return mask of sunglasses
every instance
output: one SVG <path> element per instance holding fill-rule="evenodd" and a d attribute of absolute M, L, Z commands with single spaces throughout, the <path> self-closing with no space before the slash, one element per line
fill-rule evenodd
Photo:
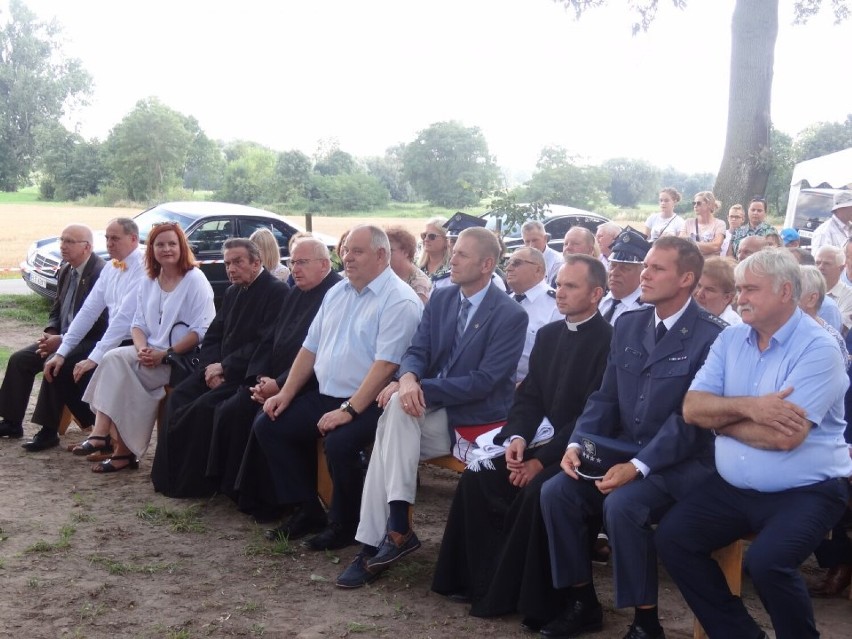
<path fill-rule="evenodd" d="M 433 241 L 439 238 L 439 234 L 435 233 L 425 233 L 425 232 L 420 234 L 421 241 L 422 240 L 426 240 Z"/>
<path fill-rule="evenodd" d="M 692 203 L 694 207 L 697 206 L 701 206 L 699 205 L 706 203 L 702 201 L 695 201 Z"/>

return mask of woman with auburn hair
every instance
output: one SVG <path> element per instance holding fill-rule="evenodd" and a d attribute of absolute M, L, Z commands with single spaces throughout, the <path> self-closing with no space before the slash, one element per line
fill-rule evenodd
<path fill-rule="evenodd" d="M 289 268 L 285 266 L 281 263 L 280 249 L 273 233 L 268 228 L 259 228 L 248 238 L 257 245 L 260 251 L 263 267 L 278 279 L 286 282 L 289 278 L 290 272 Z"/>
<path fill-rule="evenodd" d="M 409 284 L 424 304 L 428 301 L 431 291 L 432 285 L 429 279 L 413 262 L 416 249 L 416 240 L 413 234 L 401 227 L 395 226 L 385 229 L 388 236 L 391 248 L 390 266 L 399 278 Z"/>
<path fill-rule="evenodd" d="M 725 238 L 726 226 L 724 222 L 714 216 L 715 211 L 719 208 L 720 204 L 712 192 L 708 191 L 703 191 L 696 194 L 693 199 L 693 208 L 695 212 L 695 217 L 687 220 L 680 236 L 691 240 L 695 242 L 703 256 L 718 256 Z"/>
<path fill-rule="evenodd" d="M 449 273 L 450 269 L 449 262 L 451 255 L 451 250 L 447 235 L 447 230 L 444 226 L 447 220 L 441 217 L 435 217 L 428 220 L 424 231 L 420 235 L 422 242 L 422 251 L 417 265 L 431 280 L 433 288 L 450 285 Z"/>
<path fill-rule="evenodd" d="M 660 211 L 648 217 L 645 223 L 645 234 L 649 241 L 653 242 L 663 235 L 678 236 L 684 227 L 684 220 L 674 212 L 675 205 L 681 201 L 681 194 L 675 189 L 671 187 L 666 187 L 659 192 L 659 203 Z"/>
<path fill-rule="evenodd" d="M 144 261 L 147 275 L 139 285 L 136 310 L 131 326 L 133 345 L 117 348 L 107 353 L 95 372 L 83 397 L 95 413 L 95 425 L 88 439 L 73 449 L 74 454 L 85 455 L 95 452 L 112 452 L 111 458 L 95 465 L 91 471 L 98 473 L 110 473 L 129 468 L 138 468 L 138 459 L 145 454 L 149 444 L 160 401 L 165 395 L 164 386 L 169 382 L 171 368 L 165 360 L 170 353 L 181 354 L 193 349 L 202 339 L 215 314 L 212 288 L 203 273 L 197 268 L 183 231 L 177 223 L 167 222 L 154 225 L 148 236 Z"/>

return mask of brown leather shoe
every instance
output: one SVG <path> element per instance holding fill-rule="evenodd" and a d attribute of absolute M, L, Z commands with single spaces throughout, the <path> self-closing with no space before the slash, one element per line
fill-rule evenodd
<path fill-rule="evenodd" d="M 834 597 L 840 595 L 849 586 L 852 581 L 852 565 L 848 564 L 840 564 L 829 569 L 823 581 L 810 590 L 811 594 L 818 597 Z"/>

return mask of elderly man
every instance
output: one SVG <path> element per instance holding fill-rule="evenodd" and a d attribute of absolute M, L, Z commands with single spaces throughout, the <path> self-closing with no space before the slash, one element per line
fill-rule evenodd
<path fill-rule="evenodd" d="M 523 351 L 517 367 L 515 382 L 519 383 L 527 375 L 530 355 L 538 330 L 544 325 L 563 318 L 556 304 L 555 291 L 547 285 L 544 278 L 545 260 L 541 253 L 536 248 L 520 248 L 513 253 L 506 266 L 506 280 L 512 292 L 513 299 L 519 303 L 529 316 L 529 322 Z"/>
<path fill-rule="evenodd" d="M 852 288 L 841 281 L 840 277 L 845 268 L 845 250 L 832 245 L 823 245 L 815 254 L 815 264 L 823 275 L 826 281 L 827 296 L 836 302 L 841 314 L 842 330 L 844 336 L 852 325 Z"/>
<path fill-rule="evenodd" d="M 230 238 L 222 245 L 225 268 L 231 285 L 226 292 L 221 306 L 202 341 L 198 368 L 186 379 L 175 387 L 167 401 L 167 418 L 159 430 L 155 457 L 151 475 L 155 490 L 171 497 L 198 497 L 213 494 L 216 486 L 206 478 L 206 472 L 214 412 L 217 405 L 232 395 L 245 382 L 249 360 L 273 325 L 288 289 L 287 285 L 263 268 L 259 248 L 246 238 Z"/>
<path fill-rule="evenodd" d="M 312 237 L 297 239 L 292 246 L 289 263 L 295 286 L 288 292 L 277 317 L 268 328 L 266 336 L 255 349 L 248 363 L 244 380 L 232 395 L 215 408 L 212 424 L 212 437 L 206 475 L 218 483 L 220 492 L 236 498 L 235 483 L 254 419 L 265 401 L 274 395 L 283 387 L 295 358 L 327 292 L 342 279 L 331 267 L 329 251 L 322 242 Z M 263 499 L 263 492 L 248 491 L 240 507 L 255 512 L 259 505 L 250 505 L 251 498 L 270 504 L 270 511 L 274 512 L 276 502 L 270 481 L 263 481 L 261 486 L 268 487 L 267 499 Z M 317 381 L 311 380 L 310 387 L 315 389 Z"/>
<path fill-rule="evenodd" d="M 852 241 L 847 241 L 843 247 L 844 248 L 845 260 L 846 265 L 844 271 L 841 275 L 841 280 L 847 285 L 852 286 Z"/>
<path fill-rule="evenodd" d="M 56 352 L 75 315 L 79 312 L 86 298 L 98 280 L 105 262 L 92 252 L 93 235 L 90 228 L 80 224 L 72 224 L 64 228 L 59 240 L 63 264 L 58 273 L 58 291 L 49 315 L 47 326 L 37 342 L 12 354 L 9 360 L 0 392 L 0 413 L 3 417 L 0 427 L 0 437 L 19 438 L 23 435 L 23 420 L 36 374 L 43 371 L 45 358 Z M 56 440 L 56 435 L 64 404 L 55 384 L 44 382 L 41 386 L 31 422 L 42 425 L 41 431 L 24 448 L 32 450 Z M 68 355 L 74 364 L 86 357 L 105 331 L 107 324 L 107 315 L 103 312 L 85 336 Z M 93 422 L 84 420 L 88 411 L 79 411 L 82 427 L 91 426 Z M 72 408 L 79 409 L 84 388 L 78 387 L 79 395 Z"/>
<path fill-rule="evenodd" d="M 589 230 L 581 226 L 574 226 L 567 231 L 563 240 L 563 258 L 571 254 L 584 254 L 596 257 L 595 235 Z"/>
<path fill-rule="evenodd" d="M 551 587 L 546 537 L 538 503 L 542 483 L 560 471 L 559 463 L 576 420 L 591 393 L 599 387 L 607 359 L 612 330 L 596 309 L 604 290 L 606 274 L 601 264 L 590 256 L 571 255 L 558 273 L 557 305 L 566 320 L 548 324 L 539 331 L 531 357 L 529 374 L 517 389 L 507 422 L 494 441 L 506 447 L 506 453 L 463 473 L 451 506 L 432 585 L 432 589 L 455 600 L 465 598 L 473 601 L 471 615 L 487 617 L 521 610 L 526 616 L 524 626 L 537 629 L 536 620 L 548 619 L 558 607 L 558 596 Z M 539 423 L 546 417 L 554 427 L 554 437 L 540 446 L 531 446 Z"/>
<path fill-rule="evenodd" d="M 396 276 L 390 267 L 390 243 L 384 231 L 374 226 L 355 226 L 345 240 L 343 260 L 347 279 L 333 287 L 326 295 L 280 391 L 265 401 L 262 412 L 255 420 L 237 488 L 256 485 L 258 468 L 270 473 L 279 505 L 297 505 L 297 511 L 278 528 L 267 531 L 267 538 L 288 537 L 291 541 L 311 533 L 319 533 L 307 541 L 306 546 L 316 551 L 339 549 L 352 543 L 357 525 L 363 479 L 359 453 L 373 440 L 381 410 L 375 398 L 396 372 L 421 316 L 422 304 L 412 288 Z M 333 496 L 327 518 L 317 496 L 317 465 L 316 442 L 323 437 L 325 454 L 333 484 Z M 314 374 L 318 382 L 318 390 L 306 390 Z"/>
<path fill-rule="evenodd" d="M 657 550 L 683 595 L 710 637 L 766 638 L 739 598 L 732 595 L 711 552 L 749 533 L 757 533 L 746 558 L 746 568 L 768 612 L 778 639 L 805 639 L 819 636 L 807 590 L 798 568 L 843 513 L 848 495 L 848 478 L 852 473 L 852 464 L 844 438 L 844 394 L 849 384 L 842 355 L 833 337 L 796 307 L 801 293 L 800 268 L 788 251 L 770 250 L 756 254 L 735 268 L 742 324 L 729 328 L 720 336 L 686 396 L 682 412 L 694 430 L 715 433 L 715 459 L 717 471 L 668 513 L 657 531 Z"/>
<path fill-rule="evenodd" d="M 742 261 L 757 252 L 769 247 L 765 236 L 751 235 L 753 236 L 747 236 L 741 239 L 737 254 L 737 260 Z"/>
<path fill-rule="evenodd" d="M 542 637 L 567 638 L 584 632 L 601 630 L 604 615 L 593 585 L 589 538 L 598 528 L 589 525 L 603 515 L 613 554 L 616 608 L 635 607 L 635 618 L 624 639 L 659 639 L 665 637 L 657 613 L 657 569 L 652 527 L 670 506 L 712 475 L 712 435 L 689 426 L 680 413 L 683 396 L 725 323 L 700 308 L 691 296 L 702 272 L 703 258 L 695 244 L 683 238 L 664 236 L 657 240 L 646 256 L 641 278 L 642 298 L 655 306 L 622 315 L 614 330 L 611 353 L 600 390 L 591 396 L 577 422 L 561 464 L 564 471 L 544 484 L 541 499 L 543 519 L 547 528 L 554 587 L 564 590 L 568 603 L 562 614 L 542 628 Z"/>
<path fill-rule="evenodd" d="M 595 234 L 595 238 L 600 249 L 600 260 L 608 272 L 609 269 L 609 259 L 616 239 L 622 233 L 622 228 L 614 222 L 609 221 L 599 225 Z"/>
<path fill-rule="evenodd" d="M 544 225 L 539 221 L 535 220 L 531 220 L 524 223 L 521 230 L 524 246 L 536 249 L 543 254 L 546 266 L 546 270 L 545 281 L 550 282 L 555 280 L 557 273 L 563 262 L 563 256 L 557 251 L 549 247 L 548 243 L 551 238 L 550 234 L 546 232 Z"/>
<path fill-rule="evenodd" d="M 135 222 L 128 218 L 115 218 L 108 223 L 106 230 L 107 249 L 112 260 L 102 271 L 100 276 L 68 328 L 54 354 L 44 364 L 44 380 L 56 384 L 56 390 L 82 427 L 94 425 L 95 417 L 88 405 L 82 402 L 82 395 L 95 369 L 107 352 L 117 346 L 130 343 L 130 327 L 136 308 L 138 286 L 144 276 L 143 257 L 139 249 L 139 231 Z M 108 325 L 102 337 L 84 359 L 75 362 L 72 353 L 86 338 L 92 329 L 102 318 L 105 311 L 108 315 Z M 30 451 L 38 451 L 58 444 L 57 430 L 43 428 L 33 441 L 23 446 Z M 97 438 L 103 445 L 97 445 L 88 440 L 74 449 L 83 454 L 109 449 L 108 443 L 101 438 Z M 65 366 L 66 359 L 71 361 Z"/>
<path fill-rule="evenodd" d="M 754 236 L 764 237 L 777 231 L 765 221 L 767 214 L 767 204 L 765 199 L 760 197 L 756 197 L 751 200 L 747 214 L 748 218 L 748 223 L 741 226 L 732 234 L 732 239 L 729 248 L 729 255 L 734 257 L 739 261 L 742 259 L 739 254 L 739 250 L 740 244 L 744 238 Z"/>
<path fill-rule="evenodd" d="M 409 522 L 416 491 L 418 461 L 450 453 L 456 426 L 486 424 L 505 419 L 514 391 L 513 377 L 523 346 L 529 317 L 517 303 L 490 282 L 501 248 L 493 233 L 484 229 L 472 228 L 461 232 L 450 260 L 452 286 L 434 291 L 415 335 L 401 362 L 399 381 L 390 383 L 379 395 L 379 406 L 383 408 L 366 478 L 356 539 L 364 545 L 352 563 L 337 579 L 337 586 L 354 589 L 374 580 L 387 567 L 421 546 Z"/>
<path fill-rule="evenodd" d="M 852 235 L 852 191 L 842 191 L 835 194 L 830 218 L 821 224 L 814 232 L 811 241 L 811 252 L 816 253 L 822 246 L 829 245 L 843 249 Z"/>
<path fill-rule="evenodd" d="M 628 226 L 619 236 L 612 248 L 609 260 L 608 279 L 609 291 L 600 303 L 600 310 L 605 320 L 612 325 L 624 312 L 641 308 L 645 306 L 640 297 L 641 292 L 640 283 L 640 277 L 643 262 L 651 245 L 644 236 Z"/>

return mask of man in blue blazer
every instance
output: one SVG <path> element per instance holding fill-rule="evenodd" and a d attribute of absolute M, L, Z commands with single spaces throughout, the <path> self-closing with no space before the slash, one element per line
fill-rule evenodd
<path fill-rule="evenodd" d="M 657 613 L 657 568 L 652 526 L 672 504 L 713 473 L 713 435 L 685 423 L 680 409 L 684 396 L 725 322 L 701 309 L 690 296 L 701 275 L 704 260 L 693 242 L 669 236 L 657 240 L 645 258 L 640 283 L 643 301 L 655 306 L 623 313 L 615 324 L 609 360 L 600 389 L 591 396 L 578 420 L 561 464 L 564 471 L 544 484 L 541 497 L 542 515 L 547 528 L 553 585 L 564 592 L 568 603 L 563 613 L 540 630 L 543 637 L 562 638 L 602 629 L 602 611 L 592 583 L 589 536 L 598 531 L 588 523 L 603 515 L 613 555 L 616 607 L 634 607 L 637 614 L 624 639 L 664 639 Z M 601 436 L 632 444 L 638 452 L 605 470 L 602 479 L 589 479 L 592 462 L 582 459 L 591 452 L 589 441 L 602 443 Z"/>
<path fill-rule="evenodd" d="M 451 453 L 455 426 L 486 424 L 506 418 L 514 393 L 513 377 L 524 345 L 528 316 L 521 306 L 490 282 L 501 253 L 495 235 L 483 228 L 468 228 L 460 234 L 453 251 L 450 276 L 453 285 L 434 291 L 399 369 L 399 381 L 392 382 L 378 396 L 379 405 L 383 407 L 365 483 L 356 540 L 365 545 L 350 566 L 337 579 L 338 587 L 357 588 L 375 579 L 389 565 L 421 546 L 410 524 L 409 512 L 415 500 L 418 461 Z"/>

